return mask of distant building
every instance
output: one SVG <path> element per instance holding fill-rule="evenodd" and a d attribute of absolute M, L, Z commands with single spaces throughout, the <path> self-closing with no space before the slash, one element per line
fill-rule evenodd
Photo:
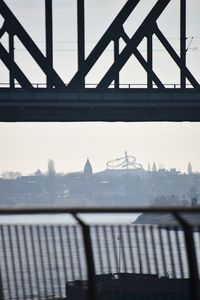
<path fill-rule="evenodd" d="M 90 162 L 88 158 L 84 167 L 84 175 L 87 176 L 91 176 L 93 174 L 93 170 Z"/>
<path fill-rule="evenodd" d="M 175 168 L 171 168 L 170 170 L 170 174 L 173 175 L 177 175 L 181 174 L 180 171 L 179 171 Z"/>

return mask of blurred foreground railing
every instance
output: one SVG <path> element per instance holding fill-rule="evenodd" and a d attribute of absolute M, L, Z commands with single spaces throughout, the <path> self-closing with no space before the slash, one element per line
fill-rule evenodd
<path fill-rule="evenodd" d="M 130 208 L 116 209 L 0 209 L 0 251 L 1 299 L 20 299 L 67 299 L 71 300 L 88 299 L 149 299 L 190 299 L 195 300 L 199 299 L 200 251 L 200 209 L 196 208 L 159 208 L 140 208 L 136 209 Z M 91 215 L 103 213 L 102 218 L 107 214 L 118 213 L 122 214 L 131 213 L 137 213 L 148 213 L 152 219 L 158 214 L 161 218 L 171 214 L 174 219 L 171 225 L 164 224 L 160 225 L 144 224 L 119 224 L 117 214 L 115 224 L 110 224 L 105 219 L 105 224 L 89 224 L 85 220 L 85 213 L 89 222 Z M 60 223 L 60 214 L 71 214 L 77 223 L 71 224 Z M 6 224 L 5 216 L 21 215 L 21 224 Z M 41 214 L 49 215 L 49 224 L 39 224 L 36 217 Z M 51 224 L 51 217 L 55 213 L 58 218 L 58 224 Z M 28 215 L 35 215 L 35 223 L 29 224 Z"/>

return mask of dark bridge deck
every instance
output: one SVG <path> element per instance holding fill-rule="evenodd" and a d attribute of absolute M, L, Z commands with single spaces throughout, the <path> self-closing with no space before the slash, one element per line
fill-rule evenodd
<path fill-rule="evenodd" d="M 87 89 L 79 90 L 75 89 L 70 91 L 66 89 L 44 89 L 40 88 L 27 90 L 23 89 L 13 89 L 2 88 L 0 91 L 0 121 L 8 122 L 35 121 L 128 121 L 200 121 L 200 89 L 149 89 Z"/>

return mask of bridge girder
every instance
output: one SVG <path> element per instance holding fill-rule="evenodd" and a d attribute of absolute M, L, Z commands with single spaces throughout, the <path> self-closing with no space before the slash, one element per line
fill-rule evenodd
<path fill-rule="evenodd" d="M 9 91 L 6 89 L 0 91 L 0 121 L 7 122 L 38 121 L 59 122 L 72 121 L 70 122 L 83 121 L 124 121 L 128 122 L 135 121 L 200 121 L 200 90 L 191 89 L 183 90 L 167 89 L 163 90 L 153 89 L 155 90 L 139 89 L 121 89 L 117 90 L 111 89 L 101 90 L 89 89 L 85 89 L 81 91 L 72 90 L 68 91 L 64 90 L 39 89 L 27 91 L 21 89 Z"/>

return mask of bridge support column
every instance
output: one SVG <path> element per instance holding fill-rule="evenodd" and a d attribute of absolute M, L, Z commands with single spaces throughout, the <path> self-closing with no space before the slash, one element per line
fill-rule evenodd
<path fill-rule="evenodd" d="M 10 33 L 9 36 L 9 46 L 10 62 L 9 78 L 10 88 L 14 88 L 15 86 L 14 79 L 15 81 L 14 72 L 14 35 Z"/>
<path fill-rule="evenodd" d="M 181 79 L 181 89 L 186 88 L 186 81 L 185 72 L 183 71 L 185 66 L 186 66 L 186 0 L 180 0 L 180 8 L 181 12 L 180 25 L 180 36 L 181 36 L 180 40 L 181 44 L 180 46 L 181 52 L 180 54 L 182 67 L 181 70 L 181 75 L 180 73 Z"/>
<path fill-rule="evenodd" d="M 152 76 L 150 76 L 151 71 L 153 68 L 153 41 L 152 34 L 151 34 L 147 36 L 147 56 L 148 68 L 149 70 L 147 76 L 147 87 L 149 88 L 153 88 Z"/>
<path fill-rule="evenodd" d="M 119 55 L 119 38 L 116 38 L 114 41 L 114 62 L 117 62 Z M 117 72 L 114 83 L 114 87 L 117 88 L 119 88 L 120 82 L 119 84 L 120 79 L 119 78 L 119 72 Z"/>
<path fill-rule="evenodd" d="M 84 88 L 85 86 L 84 67 L 85 57 L 85 5 L 84 0 L 77 0 L 77 7 L 78 25 L 77 23 L 78 31 L 78 69 L 80 73 L 79 78 L 79 86 L 80 88 Z"/>
<path fill-rule="evenodd" d="M 48 63 L 48 67 L 50 71 L 53 67 L 53 25 L 52 6 L 52 0 L 45 0 L 45 17 L 46 35 L 46 56 Z M 48 88 L 52 88 L 53 87 L 51 78 L 47 75 L 47 86 Z M 50 73 L 49 71 L 48 73 Z"/>

